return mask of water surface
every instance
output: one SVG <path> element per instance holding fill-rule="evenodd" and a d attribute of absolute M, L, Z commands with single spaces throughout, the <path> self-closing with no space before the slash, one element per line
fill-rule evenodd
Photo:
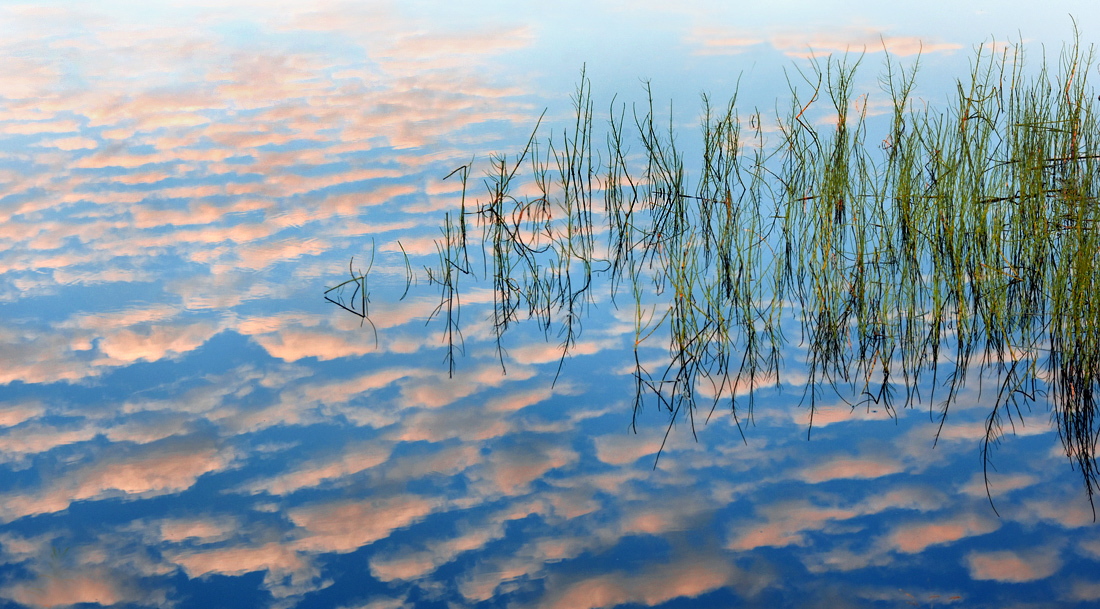
<path fill-rule="evenodd" d="M 884 5 L 717 9 L 704 2 L 671 9 L 659 3 L 587 3 L 522 10 L 510 4 L 453 5 L 319 2 L 136 4 L 39 3 L 0 6 L 0 353 L 0 601 L 7 607 L 57 607 L 88 603 L 124 607 L 299 607 L 926 606 L 1088 606 L 1100 599 L 1100 537 L 1078 473 L 1071 470 L 1047 411 L 1036 407 L 996 449 L 988 499 L 979 451 L 990 394 L 969 381 L 940 434 L 934 404 L 894 412 L 823 393 L 809 442 L 797 351 L 790 351 L 782 387 L 762 390 L 744 437 L 721 407 L 697 435 L 677 424 L 653 468 L 669 417 L 648 407 L 632 429 L 634 312 L 600 296 L 558 380 L 559 343 L 528 324 L 508 334 L 506 374 L 501 371 L 488 318 L 492 286 L 470 282 L 462 290 L 465 349 L 449 379 L 439 318 L 426 324 L 440 297 L 425 279 L 444 212 L 458 209 L 460 190 L 450 170 L 494 152 L 518 153 L 544 108 L 546 129 L 562 129 L 582 64 L 592 82 L 598 117 L 612 102 L 643 102 L 645 78 L 691 148 L 701 90 L 723 100 L 739 84 L 739 106 L 770 116 L 789 92 L 783 76 L 814 54 L 867 52 L 857 89 L 876 92 L 883 44 L 904 63 L 922 53 L 918 95 L 936 104 L 966 75 L 975 44 L 1023 40 L 1035 61 L 1073 35 L 1067 9 L 1075 10 L 1085 46 L 1097 38 L 1100 14 L 1054 3 L 975 11 L 948 3 L 900 13 Z M 371 258 L 371 327 L 324 300 L 322 293 Z M 405 269 L 399 239 L 419 276 L 403 300 Z"/>

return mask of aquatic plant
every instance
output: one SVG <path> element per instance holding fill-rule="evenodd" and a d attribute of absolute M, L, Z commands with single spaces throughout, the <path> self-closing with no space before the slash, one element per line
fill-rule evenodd
<path fill-rule="evenodd" d="M 1100 477 L 1097 465 L 1097 383 L 1100 378 L 1100 269 L 1098 129 L 1094 90 L 1086 80 L 1095 60 L 1093 48 L 1081 49 L 1076 34 L 1053 71 L 1043 61 L 1028 71 L 1020 46 L 977 48 L 968 77 L 957 81 L 952 100 L 941 109 L 913 98 L 919 62 L 903 68 L 887 52 L 879 85 L 891 103 L 882 136 L 871 137 L 867 94 L 855 95 L 855 77 L 866 57 L 815 58 L 789 75 L 790 105 L 775 118 L 780 145 L 767 147 L 762 113 L 739 114 L 736 92 L 720 107 L 702 95 L 700 167 L 692 183 L 669 110 L 667 125 L 657 114 L 648 82 L 645 103 L 631 107 L 611 101 L 603 142 L 607 154 L 596 154 L 591 84 L 583 71 L 573 98 L 575 121 L 540 138 L 541 118 L 518 156 L 492 155 L 483 183 L 487 197 L 466 208 L 471 163 L 457 168 L 463 192 L 457 218 L 446 212 L 437 245 L 438 266 L 425 268 L 429 284 L 438 286 L 449 372 L 455 372 L 455 350 L 461 348 L 459 277 L 493 281 L 492 321 L 501 368 L 507 369 L 503 333 L 525 316 L 561 345 L 558 375 L 577 340 L 601 277 L 616 305 L 629 293 L 635 321 L 634 418 L 649 400 L 669 413 L 668 433 L 685 416 L 694 434 L 698 417 L 726 403 L 736 424 L 751 419 L 755 387 L 780 383 L 789 332 L 796 329 L 807 376 L 802 400 L 810 410 L 810 434 L 817 401 L 827 389 L 857 404 L 878 404 L 890 411 L 927 402 L 943 426 L 968 377 L 995 386 L 981 451 L 986 468 L 1004 429 L 1021 422 L 1023 409 L 1044 401 L 1052 410 L 1066 454 L 1080 470 L 1090 501 Z M 667 344 L 667 357 L 658 368 L 646 367 L 640 349 Z M 525 166 L 537 195 L 519 196 L 512 189 Z M 366 318 L 366 273 L 352 274 L 360 307 Z M 483 254 L 481 275 L 470 264 L 470 248 Z M 481 231 L 480 247 L 470 242 L 469 217 Z M 809 119 L 824 107 L 830 120 L 821 128 Z"/>
<path fill-rule="evenodd" d="M 356 316 L 360 317 L 361 323 L 366 323 L 370 325 L 374 335 L 375 343 L 377 348 L 377 330 L 369 316 L 370 292 L 368 285 L 368 276 L 373 266 L 375 253 L 374 243 L 372 239 L 371 254 L 365 272 L 361 269 L 355 270 L 353 257 L 349 262 L 348 269 L 349 279 L 325 290 L 324 295 L 325 300 Z M 345 292 L 350 288 L 351 294 L 345 298 Z M 412 279 L 411 273 L 408 279 Z"/>

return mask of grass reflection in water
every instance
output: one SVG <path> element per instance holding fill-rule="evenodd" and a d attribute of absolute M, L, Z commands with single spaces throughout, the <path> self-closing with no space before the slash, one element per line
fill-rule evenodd
<path fill-rule="evenodd" d="M 646 103 L 629 108 L 612 100 L 602 140 L 597 140 L 591 86 L 584 73 L 572 98 L 576 120 L 541 137 L 542 118 L 519 155 L 492 155 L 484 181 L 486 197 L 470 204 L 466 198 L 473 162 L 447 176 L 462 181 L 461 208 L 443 219 L 436 266 L 424 268 L 428 283 L 441 289 L 435 315 L 443 320 L 447 364 L 452 375 L 461 345 L 459 279 L 492 280 L 492 324 L 500 366 L 508 366 L 503 334 L 520 319 L 529 319 L 560 346 L 559 375 L 602 285 L 617 305 L 634 309 L 634 413 L 650 400 L 670 414 L 669 430 L 685 416 L 694 434 L 697 420 L 728 406 L 739 428 L 752 418 L 754 387 L 780 383 L 785 348 L 793 329 L 806 360 L 803 401 L 810 410 L 810 430 L 816 402 L 826 389 L 851 398 L 851 406 L 877 404 L 888 410 L 928 402 L 942 427 L 970 372 L 993 389 L 981 451 L 985 467 L 990 467 L 991 448 L 1034 402 L 1050 407 L 1067 455 L 1081 472 L 1090 501 L 1099 481 L 1097 465 L 1097 383 L 1100 378 L 1100 242 L 1098 194 L 1100 135 L 1088 73 L 1095 67 L 1093 51 L 1075 42 L 1064 49 L 1054 70 L 1043 63 L 1027 69 L 1020 47 L 979 48 L 947 107 L 939 110 L 912 95 L 918 66 L 899 67 L 888 55 L 879 82 L 892 103 L 882 136 L 870 136 L 868 95 L 855 95 L 854 78 L 862 58 L 814 60 L 789 75 L 790 106 L 776 117 L 778 145 L 767 145 L 764 117 L 758 110 L 743 118 L 735 95 L 721 107 L 702 95 L 702 164 L 691 184 L 673 127 L 658 115 L 648 83 Z M 358 304 L 345 307 L 367 318 L 367 273 L 351 274 Z M 655 368 L 639 351 L 656 343 L 667 346 L 667 358 Z M 515 195 L 520 178 L 530 179 L 535 195 Z M 827 107 L 827 128 L 807 119 Z M 487 260 L 480 275 L 470 261 L 480 253 Z M 405 255 L 408 282 L 416 278 Z M 480 249 L 470 235 L 480 228 Z"/>

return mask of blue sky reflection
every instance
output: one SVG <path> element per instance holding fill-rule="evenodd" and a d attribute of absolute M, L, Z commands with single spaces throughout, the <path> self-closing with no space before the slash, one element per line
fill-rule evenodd
<path fill-rule="evenodd" d="M 995 607 L 1088 606 L 1100 599 L 1100 536 L 1076 472 L 1070 471 L 1047 412 L 1033 412 L 998 448 L 990 484 L 999 517 L 988 503 L 978 453 L 986 413 L 974 378 L 938 439 L 926 405 L 892 414 L 823 396 L 809 443 L 797 368 L 786 369 L 782 390 L 761 389 L 746 442 L 722 408 L 697 437 L 678 424 L 653 469 L 667 419 L 653 408 L 644 412 L 636 435 L 630 431 L 632 318 L 602 298 L 556 384 L 558 346 L 531 326 L 511 334 L 505 375 L 493 349 L 486 286 L 463 286 L 465 353 L 449 380 L 436 321 L 424 326 L 439 297 L 421 278 L 406 299 L 398 238 L 419 268 L 432 262 L 438 222 L 459 204 L 458 185 L 441 177 L 476 155 L 519 150 L 544 106 L 549 126 L 568 114 L 568 95 L 584 61 L 605 105 L 616 92 L 640 101 L 642 76 L 679 105 L 674 120 L 692 129 L 700 89 L 728 93 L 742 70 L 742 94 L 765 112 L 786 92 L 780 70 L 806 56 L 868 46 L 866 85 L 872 89 L 883 43 L 904 60 L 921 48 L 928 73 L 920 91 L 930 99 L 966 69 L 969 50 L 988 33 L 1056 47 L 1073 27 L 1062 11 L 1025 5 L 983 14 L 948 4 L 905 15 L 871 4 L 856 12 L 794 4 L 774 14 L 720 10 L 703 1 L 670 11 L 664 3 L 585 3 L 582 11 L 336 1 L 87 6 L 81 3 L 8 4 L 0 8 L 0 445 L 0 607 L 128 606 L 401 607 L 823 606 L 894 607 L 911 602 Z M 322 300 L 321 293 L 369 258 L 372 237 L 376 248 L 371 318 L 379 334 Z M 1100 12 L 1077 14 L 1085 42 L 1095 40 Z"/>

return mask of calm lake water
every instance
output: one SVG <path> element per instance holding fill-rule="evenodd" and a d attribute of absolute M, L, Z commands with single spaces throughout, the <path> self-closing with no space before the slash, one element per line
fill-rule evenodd
<path fill-rule="evenodd" d="M 490 282 L 462 279 L 464 351 L 449 379 L 439 317 L 425 324 L 441 297 L 426 277 L 445 212 L 458 210 L 460 191 L 451 169 L 475 159 L 468 197 L 479 198 L 489 153 L 518 153 L 544 108 L 547 134 L 570 124 L 570 96 L 585 66 L 599 122 L 612 104 L 644 102 L 643 78 L 652 82 L 655 107 L 667 108 L 688 152 L 696 141 L 701 90 L 723 103 L 739 84 L 738 107 L 772 122 L 808 56 L 865 52 L 855 87 L 875 118 L 889 109 L 877 103 L 884 44 L 904 66 L 921 54 L 916 96 L 933 104 L 947 100 L 980 43 L 1025 41 L 1030 60 L 1054 62 L 1077 17 L 1084 46 L 1100 37 L 1100 10 L 1069 3 L 937 3 L 897 12 L 888 3 L 718 7 L 718 3 L 566 2 L 525 9 L 509 3 L 266 2 L 96 3 L 37 2 L 0 4 L 0 503 L 0 607 L 241 607 L 905 607 L 1085 607 L 1100 604 L 1100 534 L 1079 474 L 1066 458 L 1048 410 L 1040 402 L 995 449 L 988 500 L 979 450 L 992 389 L 970 380 L 933 446 L 941 419 L 931 399 L 895 413 L 874 405 L 851 408 L 841 394 L 822 392 L 809 441 L 796 339 L 787 350 L 782 387 L 761 389 L 743 437 L 723 405 L 697 433 L 677 423 L 654 469 L 669 415 L 650 404 L 632 430 L 634 313 L 599 294 L 558 380 L 559 339 L 528 323 L 508 332 L 505 375 L 492 342 Z M 366 264 L 374 248 L 369 325 L 324 300 L 323 292 Z M 406 272 L 399 239 L 418 278 L 404 298 Z"/>

